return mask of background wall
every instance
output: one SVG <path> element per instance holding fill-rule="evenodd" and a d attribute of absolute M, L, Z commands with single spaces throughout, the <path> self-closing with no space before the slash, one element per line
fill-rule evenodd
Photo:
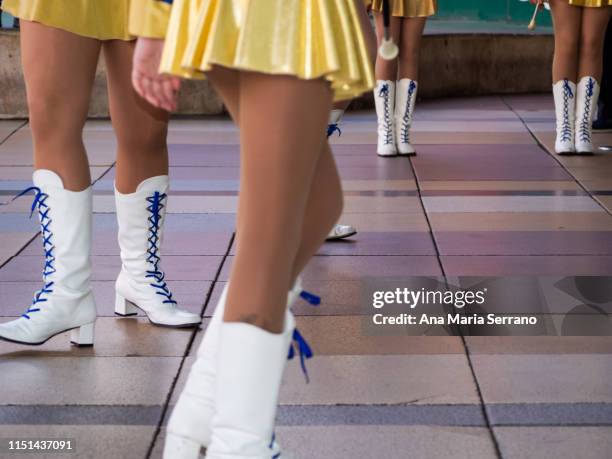
<path fill-rule="evenodd" d="M 504 21 L 518 23 L 522 22 L 528 23 L 535 8 L 528 2 L 522 2 L 518 0 L 438 0 L 440 12 L 437 19 L 456 19 L 479 20 Z M 542 11 L 538 19 L 538 23 L 542 25 L 551 25 L 550 13 L 546 11 Z"/>

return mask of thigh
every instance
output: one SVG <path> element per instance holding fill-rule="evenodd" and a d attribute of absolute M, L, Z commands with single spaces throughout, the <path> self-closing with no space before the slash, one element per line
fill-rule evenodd
<path fill-rule="evenodd" d="M 572 43 L 577 42 L 580 35 L 582 16 L 584 8 L 573 6 L 568 4 L 567 0 L 551 0 L 550 5 L 554 28 L 555 40 L 558 43 Z"/>
<path fill-rule="evenodd" d="M 83 37 L 58 29 L 27 21 L 21 21 L 21 56 L 34 137 L 43 130 L 44 125 L 51 124 L 56 132 L 65 129 L 81 130 L 87 116 L 100 48 L 100 42 L 94 39 Z"/>
<path fill-rule="evenodd" d="M 426 17 L 417 17 L 415 18 L 403 18 L 401 28 L 401 45 L 399 49 L 417 53 L 420 48 L 421 40 L 427 19 Z"/>
<path fill-rule="evenodd" d="M 240 115 L 240 80 L 239 71 L 219 66 L 213 66 L 212 70 L 207 73 L 207 77 L 213 87 L 222 99 L 235 124 L 239 127 Z"/>
<path fill-rule="evenodd" d="M 313 177 L 325 137 L 325 130 L 332 101 L 332 92 L 324 79 L 304 80 L 289 76 L 273 76 L 250 72 L 240 72 L 240 133 L 241 155 L 241 192 L 239 212 L 244 220 L 238 222 L 247 225 L 267 214 L 269 218 L 290 219 L 290 221 L 276 221 L 271 224 L 297 225 L 301 228 L 302 222 L 295 219 L 303 216 Z"/>
<path fill-rule="evenodd" d="M 112 40 L 103 42 L 103 51 L 107 72 L 107 81 L 109 97 L 109 106 L 112 123 L 119 142 L 140 143 L 155 143 L 152 147 L 164 145 L 167 129 L 168 113 L 164 110 L 152 106 L 137 94 L 132 86 L 131 79 L 132 60 L 135 43 L 121 40 Z"/>
<path fill-rule="evenodd" d="M 393 39 L 395 43 L 399 44 L 400 38 L 400 34 L 401 24 L 402 18 L 396 17 L 390 17 L 390 34 Z M 384 36 L 384 32 L 383 15 L 381 12 L 374 12 L 375 23 L 376 29 L 376 34 L 378 43 L 381 43 Z"/>
<path fill-rule="evenodd" d="M 584 8 L 582 14 L 581 43 L 585 46 L 595 46 L 598 48 L 603 48 L 603 45 L 607 27 L 612 15 L 612 7 L 604 7 L 600 8 Z"/>

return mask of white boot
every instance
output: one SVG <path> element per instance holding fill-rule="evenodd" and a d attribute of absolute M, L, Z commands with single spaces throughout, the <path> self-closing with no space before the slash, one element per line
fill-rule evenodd
<path fill-rule="evenodd" d="M 215 386 L 215 411 L 211 441 L 206 455 L 208 459 L 259 459 L 275 457 L 271 449 L 279 392 L 290 342 L 294 329 L 293 316 L 288 312 L 283 332 L 279 334 L 270 333 L 258 327 L 249 324 L 223 322 L 220 327 L 220 335 L 217 378 Z"/>
<path fill-rule="evenodd" d="M 335 241 L 345 239 L 354 235 L 357 234 L 356 228 L 350 225 L 338 224 L 332 228 L 325 241 Z"/>
<path fill-rule="evenodd" d="M 136 192 L 129 194 L 123 194 L 115 190 L 117 216 L 119 228 L 118 239 L 121 252 L 122 268 L 116 282 L 116 296 L 115 313 L 122 316 L 133 315 L 137 313 L 136 307 L 144 311 L 153 324 L 171 327 L 195 327 L 202 321 L 199 315 L 179 309 L 164 279 L 165 275 L 160 266 L 161 260 L 159 253 L 163 237 L 163 228 L 166 212 L 167 193 L 169 185 L 168 176 L 157 176 L 144 180 L 137 188 Z"/>
<path fill-rule="evenodd" d="M 225 307 L 228 285 L 226 284 L 212 318 L 207 328 L 197 353 L 197 358 L 192 366 L 184 388 L 172 413 L 168 423 L 164 451 L 164 459 L 197 459 L 202 448 L 206 448 L 210 444 L 214 409 L 214 391 L 217 369 L 217 355 L 219 343 L 220 329 Z M 316 303 L 318 297 L 310 297 L 308 293 L 303 292 L 299 279 L 293 289 L 289 292 L 287 302 L 289 308 L 300 295 L 312 303 Z M 273 457 L 280 453 L 280 447 L 275 441 L 271 441 L 269 446 Z M 294 326 L 294 318 L 288 309 L 286 317 L 286 324 Z M 287 349 L 290 345 L 291 335 L 287 335 Z"/>
<path fill-rule="evenodd" d="M 575 132 L 575 148 L 577 153 L 586 154 L 592 154 L 594 150 L 592 142 L 592 127 L 593 117 L 597 107 L 600 90 L 600 86 L 596 80 L 592 77 L 586 76 L 579 81 L 577 89 Z"/>
<path fill-rule="evenodd" d="M 378 124 L 377 132 L 378 136 L 377 147 L 377 154 L 380 156 L 393 156 L 397 155 L 395 136 L 394 115 L 395 93 L 395 82 L 388 80 L 377 80 L 377 84 L 374 90 L 374 95 Z"/>
<path fill-rule="evenodd" d="M 575 114 L 576 100 L 575 96 L 576 90 L 576 84 L 566 79 L 556 82 L 553 86 L 553 93 L 555 105 L 556 119 L 556 135 L 555 150 L 557 154 L 571 154 L 575 152 L 575 146 L 574 142 L 575 136 Z"/>
<path fill-rule="evenodd" d="M 395 114 L 397 150 L 400 155 L 415 155 L 416 151 L 411 142 L 410 135 L 410 131 L 412 123 L 415 104 L 417 96 L 418 84 L 415 80 L 406 78 L 397 81 L 396 91 Z"/>
<path fill-rule="evenodd" d="M 333 109 L 330 113 L 327 130 L 327 137 L 329 138 L 334 132 L 338 132 L 339 137 L 341 135 L 341 131 L 339 127 L 340 122 L 344 113 L 344 110 L 338 109 Z"/>
<path fill-rule="evenodd" d="M 0 325 L 0 338 L 23 344 L 37 345 L 42 344 L 55 335 L 72 329 L 71 340 L 76 345 L 92 345 L 93 341 L 96 310 L 90 283 L 91 272 L 92 192 L 91 187 L 79 192 L 66 190 L 60 177 L 52 171 L 40 169 L 33 173 L 34 186 L 23 193 L 35 190 L 36 194 L 32 209 L 38 211 L 45 256 L 45 263 L 43 271 L 43 288 L 37 292 L 29 309 L 18 319 Z"/>

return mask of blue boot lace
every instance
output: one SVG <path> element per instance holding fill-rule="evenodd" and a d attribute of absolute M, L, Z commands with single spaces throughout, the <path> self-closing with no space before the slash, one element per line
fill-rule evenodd
<path fill-rule="evenodd" d="M 29 320 L 31 319 L 29 314 L 40 311 L 40 304 L 48 301 L 47 295 L 53 293 L 54 282 L 47 280 L 49 276 L 56 272 L 56 268 L 54 267 L 55 257 L 53 253 L 55 247 L 52 241 L 53 235 L 50 226 L 52 220 L 49 214 L 50 208 L 46 201 L 50 197 L 39 188 L 34 186 L 28 188 L 15 197 L 16 199 L 32 191 L 36 193 L 32 202 L 30 218 L 36 209 L 38 211 L 45 261 L 43 272 L 44 287 L 36 292 L 30 307 L 21 317 Z"/>
<path fill-rule="evenodd" d="M 338 134 L 338 136 L 341 136 L 342 134 L 341 129 L 340 129 L 338 124 L 336 123 L 329 123 L 327 129 L 327 138 L 329 138 L 335 132 L 339 133 Z"/>
<path fill-rule="evenodd" d="M 412 115 L 411 110 L 412 102 L 416 89 L 416 83 L 411 80 L 408 89 L 408 97 L 406 103 L 402 120 L 401 139 L 401 143 L 410 143 L 410 127 Z"/>
<path fill-rule="evenodd" d="M 149 284 L 158 291 L 155 293 L 164 297 L 163 303 L 176 305 L 177 303 L 173 298 L 172 294 L 164 279 L 166 274 L 158 267 L 161 260 L 159 253 L 159 246 L 160 239 L 159 235 L 161 219 L 161 212 L 165 206 L 163 203 L 168 196 L 164 193 L 155 192 L 152 196 L 145 198 L 151 204 L 146 208 L 150 214 L 149 220 L 149 236 L 148 240 L 149 244 L 147 262 L 151 264 L 151 269 L 147 271 L 146 277 L 154 280 Z"/>
<path fill-rule="evenodd" d="M 592 139 L 591 134 L 591 118 L 593 97 L 594 93 L 595 81 L 593 78 L 589 78 L 587 85 L 584 109 L 580 122 L 579 127 L 579 136 L 581 142 L 591 143 Z"/>
<path fill-rule="evenodd" d="M 306 360 L 312 358 L 314 354 L 313 353 L 311 347 L 296 327 L 293 332 L 292 339 L 289 350 L 288 357 L 289 360 L 293 359 L 297 354 L 299 355 L 301 368 L 307 383 L 310 381 L 306 365 Z M 321 302 L 321 298 L 304 290 L 300 291 L 300 297 L 313 306 L 318 306 Z"/>
<path fill-rule="evenodd" d="M 384 145 L 393 144 L 392 134 L 393 130 L 391 119 L 390 106 L 389 84 L 383 84 L 379 91 L 379 97 L 384 97 L 384 125 L 385 123 L 384 132 Z"/>
<path fill-rule="evenodd" d="M 563 88 L 563 118 L 560 135 L 562 142 L 571 142 L 572 138 L 573 127 L 570 122 L 569 104 L 569 100 L 574 98 L 574 95 L 570 85 L 569 84 L 569 80 L 565 78 Z"/>

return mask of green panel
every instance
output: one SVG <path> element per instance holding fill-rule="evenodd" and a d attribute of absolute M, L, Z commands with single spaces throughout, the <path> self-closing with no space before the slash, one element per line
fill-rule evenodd
<path fill-rule="evenodd" d="M 528 23 L 535 8 L 530 3 L 517 0 L 438 0 L 439 4 L 439 13 L 438 17 L 441 19 L 457 19 L 476 20 L 499 21 L 518 23 L 524 22 Z M 538 19 L 538 23 L 542 25 L 551 25 L 550 16 L 549 11 L 542 11 Z"/>

